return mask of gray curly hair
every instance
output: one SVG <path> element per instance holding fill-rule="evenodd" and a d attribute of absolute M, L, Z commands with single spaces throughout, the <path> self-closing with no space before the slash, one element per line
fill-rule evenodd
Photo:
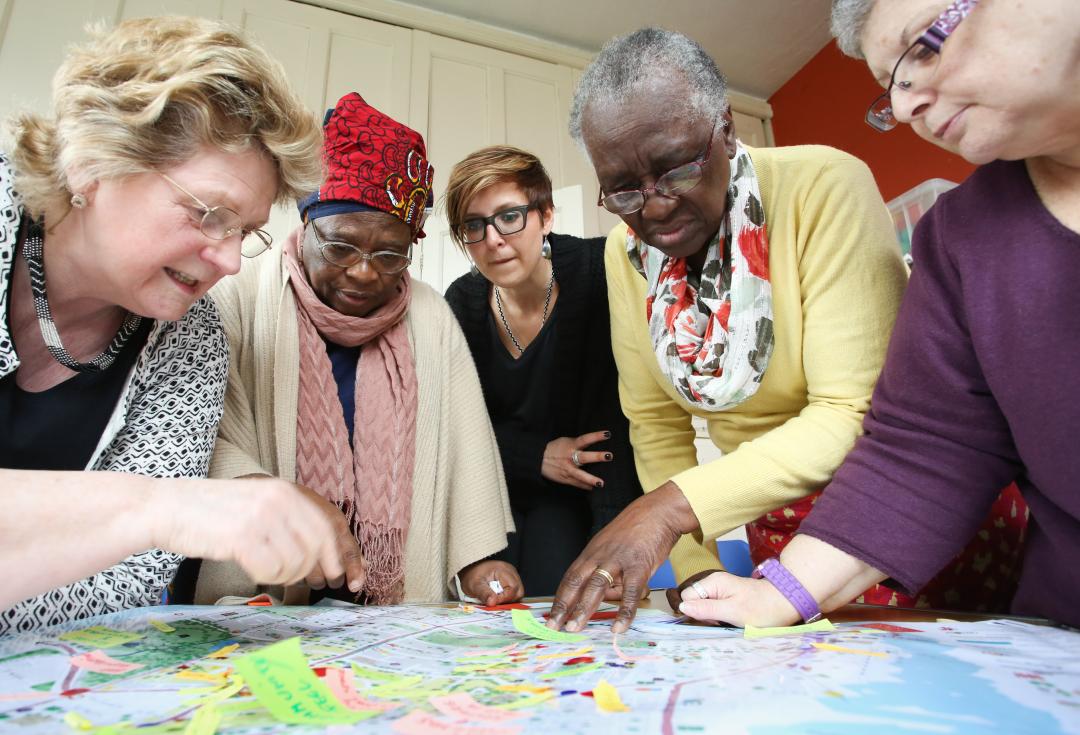
<path fill-rule="evenodd" d="M 832 0 L 830 31 L 837 41 L 838 46 L 845 55 L 860 59 L 864 57 L 861 48 L 861 35 L 867 19 L 876 4 L 877 0 Z"/>
<path fill-rule="evenodd" d="M 691 90 L 684 112 L 692 122 L 700 118 L 715 119 L 728 110 L 727 81 L 707 52 L 697 43 L 683 34 L 658 28 L 644 28 L 629 34 L 611 39 L 585 70 L 575 92 L 569 120 L 569 132 L 577 144 L 584 150 L 582 124 L 585 113 L 593 106 L 616 106 L 637 91 L 683 79 L 689 83 Z"/>

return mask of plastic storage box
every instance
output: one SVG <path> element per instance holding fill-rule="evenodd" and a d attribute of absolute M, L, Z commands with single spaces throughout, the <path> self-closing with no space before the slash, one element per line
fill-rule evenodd
<path fill-rule="evenodd" d="M 935 177 L 920 184 L 887 203 L 888 208 L 891 214 L 898 240 L 906 262 L 911 265 L 910 251 L 911 247 L 911 236 L 917 222 L 930 208 L 941 194 L 955 187 L 956 183 Z"/>

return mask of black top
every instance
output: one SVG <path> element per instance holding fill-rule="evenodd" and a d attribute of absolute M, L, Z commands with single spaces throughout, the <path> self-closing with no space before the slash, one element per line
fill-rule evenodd
<path fill-rule="evenodd" d="M 17 370 L 0 379 L 0 467 L 11 469 L 44 470 L 82 470 L 86 468 L 117 405 L 130 372 L 147 340 L 154 320 L 145 318 L 110 367 L 101 372 L 79 373 L 52 388 L 39 392 L 27 392 L 16 385 Z M 7 323 L 10 323 L 10 290 L 9 286 Z"/>
<path fill-rule="evenodd" d="M 588 492 L 594 534 L 642 492 L 635 468 L 627 421 L 619 404 L 617 372 L 612 352 L 604 259 L 604 238 L 581 239 L 549 234 L 554 274 L 560 288 L 556 304 L 557 326 L 550 320 L 522 357 L 526 359 L 536 346 L 537 360 L 545 362 L 546 385 L 534 387 L 529 403 L 533 408 L 527 425 L 518 420 L 524 414 L 507 411 L 514 383 L 508 381 L 504 360 L 513 360 L 492 330 L 494 323 L 489 304 L 490 282 L 476 271 L 452 282 L 445 295 L 463 330 L 475 362 L 498 443 L 510 493 L 529 491 L 553 485 L 540 474 L 543 453 L 548 441 L 563 436 L 573 437 L 604 429 L 611 431 L 612 439 L 588 447 L 590 451 L 611 451 L 616 458 L 611 462 L 587 464 L 584 470 L 604 480 L 605 486 Z"/>
<path fill-rule="evenodd" d="M 557 301 L 542 329 L 516 360 L 501 341 L 500 333 L 503 329 L 489 309 L 487 329 L 491 361 L 489 368 L 492 384 L 499 386 L 499 391 L 486 392 L 491 414 L 503 417 L 506 424 L 518 430 L 531 431 L 548 435 L 553 431 L 549 397 L 553 386 L 554 350 L 553 346 L 559 302 Z"/>

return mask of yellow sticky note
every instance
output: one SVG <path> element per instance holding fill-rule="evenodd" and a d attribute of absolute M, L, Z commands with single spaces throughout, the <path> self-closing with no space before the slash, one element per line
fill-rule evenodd
<path fill-rule="evenodd" d="M 175 632 L 175 628 L 162 621 L 153 618 L 149 618 L 149 622 L 151 626 L 164 633 L 171 633 Z"/>
<path fill-rule="evenodd" d="M 213 673 L 190 670 L 185 670 L 176 674 L 175 678 L 183 680 L 205 682 L 219 685 L 223 685 L 227 683 L 227 671 Z"/>
<path fill-rule="evenodd" d="M 814 622 L 815 623 L 782 627 L 758 628 L 747 624 L 744 630 L 744 639 L 750 639 L 791 635 L 799 635 L 809 633 L 835 631 L 835 627 L 826 617 Z"/>
<path fill-rule="evenodd" d="M 374 716 L 379 713 L 350 710 L 339 702 L 326 685 L 315 676 L 301 650 L 299 639 L 294 637 L 257 650 L 236 659 L 234 665 L 238 673 L 243 676 L 249 689 L 278 721 L 294 724 L 325 725 L 343 723 L 352 723 Z"/>
<path fill-rule="evenodd" d="M 226 645 L 212 652 L 206 656 L 206 658 L 217 659 L 223 659 L 228 657 L 228 656 L 239 648 L 240 644 L 236 643 L 234 644 Z"/>
<path fill-rule="evenodd" d="M 593 646 L 586 646 L 570 652 L 559 652 L 540 655 L 535 657 L 538 660 L 556 659 L 567 658 L 572 658 L 586 655 L 593 650 Z"/>
<path fill-rule="evenodd" d="M 218 727 L 222 718 L 221 713 L 212 705 L 207 705 L 199 708 L 195 712 L 184 731 L 184 735 L 215 735 Z"/>
<path fill-rule="evenodd" d="M 537 694 L 541 694 L 553 691 L 550 686 L 541 686 L 525 684 L 508 684 L 506 685 L 500 685 L 495 688 L 500 691 L 523 692 Z"/>
<path fill-rule="evenodd" d="M 86 718 L 74 712 L 69 712 L 65 714 L 64 719 L 65 723 L 70 727 L 77 730 L 90 730 L 94 728 L 94 725 Z"/>
<path fill-rule="evenodd" d="M 244 681 L 242 677 L 234 676 L 228 679 L 229 683 L 226 686 L 212 689 L 210 689 L 208 694 L 206 689 L 200 690 L 200 696 L 193 700 L 188 702 L 187 706 L 204 706 L 218 703 L 230 698 L 239 692 L 244 686 Z"/>
<path fill-rule="evenodd" d="M 553 630 L 548 628 L 528 610 L 512 609 L 511 613 L 513 624 L 518 631 L 534 638 L 555 642 L 579 642 L 587 639 L 585 635 Z"/>
<path fill-rule="evenodd" d="M 598 710 L 605 713 L 630 712 L 629 708 L 623 703 L 619 694 L 616 688 L 602 679 L 593 687 L 593 698 Z"/>
<path fill-rule="evenodd" d="M 115 630 L 102 626 L 93 626 L 59 635 L 59 639 L 94 649 L 106 649 L 143 638 L 143 634 Z"/>
<path fill-rule="evenodd" d="M 821 650 L 843 653 L 884 658 L 888 658 L 888 654 L 884 653 L 861 649 L 853 649 L 826 643 L 820 643 L 816 642 L 812 644 L 814 648 Z"/>

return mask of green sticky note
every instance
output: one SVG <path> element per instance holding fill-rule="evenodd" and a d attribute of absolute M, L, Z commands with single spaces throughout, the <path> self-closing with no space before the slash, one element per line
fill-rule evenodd
<path fill-rule="evenodd" d="M 604 665 L 600 662 L 593 662 L 595 663 L 582 664 L 569 667 L 564 667 L 557 669 L 551 673 L 541 674 L 541 678 L 545 680 L 570 676 L 586 673 L 599 669 Z"/>
<path fill-rule="evenodd" d="M 93 626 L 59 635 L 59 639 L 94 649 L 107 649 L 143 638 L 143 634 L 115 630 L 102 626 Z"/>
<path fill-rule="evenodd" d="M 836 629 L 826 617 L 814 622 L 815 623 L 783 627 L 759 628 L 749 625 L 744 628 L 744 639 L 756 639 L 779 636 L 796 635 L 819 632 L 830 632 Z"/>
<path fill-rule="evenodd" d="M 511 613 L 513 624 L 518 631 L 533 638 L 555 642 L 578 642 L 587 639 L 585 635 L 553 630 L 548 628 L 528 610 L 512 609 Z"/>
<path fill-rule="evenodd" d="M 353 662 L 351 666 L 356 677 L 367 680 L 399 684 L 402 686 L 411 686 L 422 681 L 423 676 L 411 676 L 364 667 Z"/>
<path fill-rule="evenodd" d="M 285 723 L 320 725 L 352 723 L 373 716 L 378 713 L 350 710 L 340 703 L 325 684 L 315 676 L 301 650 L 299 639 L 294 637 L 257 650 L 232 661 L 236 672 L 241 675 L 253 695 L 268 709 L 275 719 Z"/>

